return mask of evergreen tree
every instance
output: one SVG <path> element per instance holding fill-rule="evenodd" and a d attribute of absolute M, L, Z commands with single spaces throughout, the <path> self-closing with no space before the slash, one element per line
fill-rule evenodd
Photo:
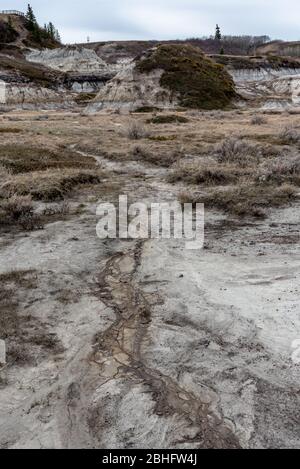
<path fill-rule="evenodd" d="M 61 37 L 59 32 L 56 28 L 55 33 L 55 40 L 59 43 L 61 43 Z"/>
<path fill-rule="evenodd" d="M 219 25 L 217 24 L 216 26 L 215 39 L 216 40 L 220 41 L 222 38 L 221 31 Z"/>
<path fill-rule="evenodd" d="M 28 4 L 27 12 L 25 16 L 27 21 L 27 27 L 29 31 L 34 32 L 37 27 L 38 26 L 37 21 L 32 8 L 30 4 Z"/>
<path fill-rule="evenodd" d="M 48 27 L 48 31 L 49 37 L 51 40 L 55 40 L 56 31 L 54 26 L 52 22 L 49 22 Z"/>
<path fill-rule="evenodd" d="M 39 26 L 32 8 L 29 3 L 26 15 L 26 19 L 27 27 L 28 31 L 30 31 L 32 39 L 36 42 L 41 44 L 45 41 L 57 42 L 61 42 L 60 36 L 58 30 L 54 26 L 52 22 L 47 23 L 49 24 L 44 24 L 44 28 Z"/>

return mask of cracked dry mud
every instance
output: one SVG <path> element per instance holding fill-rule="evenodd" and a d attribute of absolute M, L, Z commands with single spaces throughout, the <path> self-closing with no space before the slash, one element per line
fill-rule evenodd
<path fill-rule="evenodd" d="M 47 332 L 56 338 L 55 348 L 36 352 L 33 361 L 14 363 L 2 370 L 0 386 L 0 447 L 5 448 L 242 448 L 300 447 L 299 387 L 300 369 L 291 359 L 293 341 L 299 338 L 299 255 L 297 242 L 299 231 L 299 204 L 272 212 L 266 220 L 245 223 L 227 219 L 224 215 L 210 210 L 206 215 L 206 250 L 189 252 L 180 240 L 148 241 L 100 240 L 95 235 L 95 215 L 96 201 L 84 192 L 73 201 L 86 204 L 86 210 L 73 217 L 47 224 L 43 230 L 30 233 L 4 233 L 1 245 L 1 274 L 13 268 L 23 273 L 27 283 L 34 277 L 33 287 L 25 289 L 19 285 L 18 312 L 28 339 L 32 331 L 26 329 L 26 321 L 30 314 L 33 331 L 42 324 Z M 172 201 L 181 188 L 165 183 L 165 169 L 134 162 L 109 161 L 97 155 L 97 161 L 107 172 L 107 183 L 118 189 L 107 198 L 114 198 L 120 190 L 137 200 Z"/>

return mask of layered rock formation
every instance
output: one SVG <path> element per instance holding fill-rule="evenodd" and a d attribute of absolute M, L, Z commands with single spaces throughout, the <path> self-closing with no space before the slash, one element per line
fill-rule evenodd
<path fill-rule="evenodd" d="M 120 72 L 100 91 L 89 110 L 96 110 L 106 108 L 128 108 L 133 109 L 140 106 L 153 106 L 173 108 L 179 106 L 204 109 L 220 109 L 230 105 L 235 93 L 233 81 L 222 65 L 216 64 L 204 55 L 200 49 L 187 45 L 177 45 L 172 44 L 157 46 L 141 56 Z"/>

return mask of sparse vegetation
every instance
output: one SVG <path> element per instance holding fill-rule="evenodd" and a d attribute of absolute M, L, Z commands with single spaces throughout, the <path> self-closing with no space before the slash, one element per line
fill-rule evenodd
<path fill-rule="evenodd" d="M 78 104 L 83 105 L 87 104 L 91 101 L 96 97 L 97 93 L 91 93 L 93 92 L 87 93 L 84 92 L 79 94 L 75 97 L 75 102 Z"/>
<path fill-rule="evenodd" d="M 188 119 L 186 117 L 178 115 L 173 114 L 171 115 L 162 115 L 156 116 L 148 120 L 147 119 L 147 123 L 157 124 L 182 123 L 187 123 L 188 121 Z"/>
<path fill-rule="evenodd" d="M 95 166 L 94 160 L 87 158 L 84 159 L 76 153 L 66 149 L 60 149 L 56 151 L 50 150 L 46 148 L 41 148 L 33 146 L 21 145 L 15 144 L 17 145 L 0 145 L 0 165 L 15 174 L 49 169 L 66 168 L 76 168 L 89 169 Z"/>
<path fill-rule="evenodd" d="M 140 122 L 133 120 L 129 122 L 128 123 L 125 129 L 125 134 L 129 139 L 133 140 L 137 140 L 149 137 L 149 131 Z"/>
<path fill-rule="evenodd" d="M 256 115 L 258 114 L 254 115 L 251 119 L 251 125 L 262 125 L 267 123 L 267 121 L 265 117 L 261 115 Z"/>
<path fill-rule="evenodd" d="M 31 195 L 34 200 L 52 201 L 61 200 L 75 187 L 82 184 L 96 184 L 100 182 L 100 174 L 94 171 L 75 169 L 67 169 L 63 171 L 58 170 L 36 171 L 29 173 L 24 173 L 16 175 L 1 187 L 0 192 L 0 196 L 8 198 L 13 196 L 16 194 L 22 196 Z"/>
<path fill-rule="evenodd" d="M 42 222 L 40 216 L 35 214 L 31 196 L 23 196 L 13 195 L 6 199 L 0 199 L 0 226 L 6 225 L 17 225 L 26 231 L 29 231 L 42 228 Z"/>
<path fill-rule="evenodd" d="M 291 126 L 287 127 L 286 127 L 280 132 L 279 137 L 281 143 L 289 145 L 298 144 L 300 143 L 300 132 L 298 128 Z"/>
<path fill-rule="evenodd" d="M 136 160 L 146 162 L 157 166 L 168 167 L 172 165 L 181 158 L 182 155 L 179 152 L 171 151 L 166 154 L 156 153 L 152 152 L 144 146 L 139 145 L 135 145 L 132 150 L 132 157 Z"/>
<path fill-rule="evenodd" d="M 258 173 L 258 180 L 262 182 L 269 183 L 275 183 L 279 184 L 288 183 L 292 183 L 300 187 L 300 154 L 294 154 L 290 155 L 284 154 L 280 157 L 265 163 L 259 168 Z"/>
<path fill-rule="evenodd" d="M 132 112 L 137 113 L 152 113 L 158 111 L 160 111 L 160 109 L 156 107 L 150 106 L 142 106 L 137 108 Z"/>
<path fill-rule="evenodd" d="M 222 141 L 221 143 L 216 145 L 214 150 L 219 163 L 233 163 L 237 164 L 241 166 L 246 166 L 260 159 L 262 155 L 260 148 L 257 144 L 252 143 L 237 137 L 232 137 Z"/>
<path fill-rule="evenodd" d="M 149 136 L 148 139 L 153 141 L 160 142 L 164 142 L 176 140 L 177 136 L 175 135 L 152 135 L 154 136 Z"/>
<path fill-rule="evenodd" d="M 245 170 L 232 164 L 218 164 L 209 160 L 201 163 L 180 163 L 168 177 L 168 181 L 172 183 L 180 181 L 187 182 L 185 183 L 197 185 L 199 184 L 207 186 L 212 185 L 223 185 L 236 183 L 242 177 L 251 175 L 251 169 Z"/>
<path fill-rule="evenodd" d="M 297 188 L 291 185 L 273 186 L 263 186 L 250 183 L 246 185 L 240 186 L 212 189 L 207 195 L 203 196 L 195 195 L 187 193 L 182 193 L 179 199 L 181 203 L 191 202 L 194 203 L 204 203 L 206 207 L 220 209 L 231 214 L 239 216 L 265 217 L 265 209 L 271 207 L 279 207 L 288 203 L 294 200 L 298 191 Z"/>

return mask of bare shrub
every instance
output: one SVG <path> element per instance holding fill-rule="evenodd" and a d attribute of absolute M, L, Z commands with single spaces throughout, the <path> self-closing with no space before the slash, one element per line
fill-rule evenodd
<path fill-rule="evenodd" d="M 261 150 L 258 145 L 236 137 L 232 137 L 227 139 L 216 145 L 214 150 L 216 156 L 219 163 L 230 163 L 237 164 L 241 166 L 247 166 L 259 160 L 262 155 Z"/>
<path fill-rule="evenodd" d="M 26 196 L 19 196 L 15 194 L 11 197 L 3 202 L 2 203 L 2 208 L 7 214 L 11 219 L 16 221 L 25 216 L 32 215 L 33 213 L 33 206 L 32 199 L 30 195 Z"/>
<path fill-rule="evenodd" d="M 64 171 L 50 169 L 52 170 L 40 171 L 36 171 L 29 173 L 16 174 L 11 180 L 1 186 L 0 196 L 8 198 L 13 196 L 15 194 L 23 196 L 24 195 L 31 195 L 34 200 L 54 201 L 63 199 L 65 195 L 75 187 L 81 184 L 96 184 L 100 182 L 100 177 L 99 172 L 87 170 L 65 169 Z"/>
<path fill-rule="evenodd" d="M 254 115 L 251 120 L 251 122 L 250 120 L 251 125 L 262 125 L 267 123 L 267 122 L 266 118 L 261 115 Z"/>
<path fill-rule="evenodd" d="M 198 194 L 181 194 L 180 199 L 181 203 L 187 201 L 195 203 L 204 203 L 206 207 L 216 208 L 238 216 L 244 216 L 263 217 L 265 214 L 265 209 L 269 207 L 279 207 L 288 203 L 297 197 L 298 189 L 292 185 L 286 184 L 279 186 L 269 186 L 265 187 L 261 185 L 253 184 L 247 184 L 236 187 L 230 187 L 213 189 L 210 193 L 203 196 Z"/>
<path fill-rule="evenodd" d="M 197 163 L 188 163 L 178 164 L 173 171 L 168 177 L 168 181 L 172 183 L 183 181 L 189 184 L 218 185 L 223 185 L 235 183 L 242 177 L 251 173 L 241 168 L 231 164 L 217 164 L 214 162 L 209 162 L 206 160 L 205 162 Z"/>
<path fill-rule="evenodd" d="M 286 182 L 292 182 L 299 185 L 300 181 L 300 154 L 290 156 L 288 155 L 284 155 L 281 157 L 266 163 L 262 166 L 258 172 L 258 180 L 262 182 L 275 182 L 279 184 Z"/>
<path fill-rule="evenodd" d="M 46 216 L 63 215 L 67 215 L 70 211 L 70 206 L 68 202 L 64 200 L 61 203 L 53 205 L 44 209 L 43 214 Z"/>
<path fill-rule="evenodd" d="M 128 123 L 125 130 L 125 134 L 128 138 L 132 140 L 136 140 L 148 137 L 149 133 L 145 126 L 140 123 L 140 122 L 133 120 Z"/>
<path fill-rule="evenodd" d="M 149 150 L 144 146 L 140 145 L 135 145 L 132 150 L 131 154 L 134 159 L 149 163 L 156 166 L 169 167 L 179 160 L 182 156 L 177 150 L 166 153 L 154 153 Z"/>
<path fill-rule="evenodd" d="M 41 221 L 40 217 L 34 213 L 34 209 L 32 200 L 30 195 L 26 196 L 13 195 L 13 196 L 7 199 L 3 200 L 0 204 L 0 225 L 9 225 L 13 224 L 21 226 L 24 230 L 29 231 L 36 229 L 40 229 L 43 227 Z"/>
<path fill-rule="evenodd" d="M 291 144 L 299 144 L 300 142 L 300 134 L 299 130 L 295 127 L 289 126 L 291 127 L 286 127 L 282 129 L 279 135 L 279 138 L 281 142 L 288 145 Z"/>

